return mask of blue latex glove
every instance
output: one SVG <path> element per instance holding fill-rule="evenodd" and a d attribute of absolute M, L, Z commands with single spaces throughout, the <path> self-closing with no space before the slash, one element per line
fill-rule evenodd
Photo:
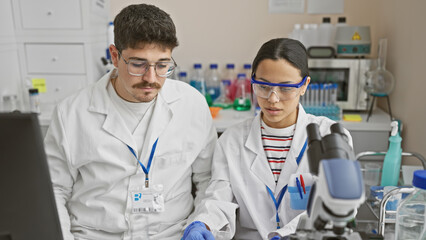
<path fill-rule="evenodd" d="M 271 240 L 279 240 L 282 238 L 279 236 L 275 236 L 270 239 Z"/>
<path fill-rule="evenodd" d="M 215 240 L 215 239 L 212 233 L 206 228 L 205 224 L 199 221 L 194 221 L 185 229 L 184 234 L 181 240 Z"/>

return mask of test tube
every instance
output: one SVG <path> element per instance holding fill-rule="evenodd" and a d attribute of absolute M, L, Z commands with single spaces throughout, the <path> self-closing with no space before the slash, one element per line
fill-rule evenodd
<path fill-rule="evenodd" d="M 319 88 L 318 84 L 314 84 L 314 105 L 317 106 L 319 105 L 319 94 L 318 92 Z"/>
<path fill-rule="evenodd" d="M 329 101 L 329 97 L 330 83 L 329 85 L 328 83 L 324 85 L 324 102 L 325 106 L 328 106 L 330 104 Z"/>
<path fill-rule="evenodd" d="M 310 83 L 307 87 L 307 90 L 305 94 L 306 98 L 306 105 L 309 106 L 310 106 L 310 101 L 311 89 L 310 91 L 311 87 L 311 85 Z"/>
<path fill-rule="evenodd" d="M 337 83 L 333 83 L 332 85 L 331 98 L 330 96 L 331 102 L 332 105 L 336 105 L 337 103 L 337 87 L 338 87 Z"/>

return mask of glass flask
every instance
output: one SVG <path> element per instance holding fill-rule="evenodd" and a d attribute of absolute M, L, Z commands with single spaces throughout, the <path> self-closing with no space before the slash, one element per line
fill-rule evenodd
<path fill-rule="evenodd" d="M 367 72 L 366 75 L 367 79 L 364 88 L 365 91 L 371 95 L 380 97 L 387 96 L 391 93 L 394 87 L 395 81 L 394 77 L 392 73 L 386 70 L 386 66 L 387 44 L 387 39 L 379 39 L 378 65 L 377 69 Z"/>

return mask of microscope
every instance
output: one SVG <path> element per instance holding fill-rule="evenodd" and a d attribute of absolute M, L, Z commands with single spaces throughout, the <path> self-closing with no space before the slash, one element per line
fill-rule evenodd
<path fill-rule="evenodd" d="M 320 136 L 318 125 L 314 123 L 307 125 L 308 143 L 308 161 L 311 173 L 316 177 L 309 196 L 307 208 L 307 215 L 302 216 L 299 221 L 297 228 L 296 233 L 287 237 L 287 239 L 321 239 L 326 240 L 337 239 L 341 240 L 348 239 L 361 239 L 360 235 L 352 230 L 358 208 L 365 201 L 364 190 L 364 186 L 359 163 L 356 161 L 355 156 L 342 127 L 339 123 L 333 124 L 330 129 L 331 133 L 323 137 Z"/>

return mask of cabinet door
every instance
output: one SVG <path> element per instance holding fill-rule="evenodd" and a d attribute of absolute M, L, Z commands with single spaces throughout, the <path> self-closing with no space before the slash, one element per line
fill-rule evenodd
<path fill-rule="evenodd" d="M 0 30 L 1 28 L 0 35 L 0 43 L 1 43 L 6 40 L 5 39 L 4 37 L 13 37 L 14 39 L 14 26 L 12 13 L 12 9 L 11 0 L 1 0 L 0 3 Z"/>
<path fill-rule="evenodd" d="M 82 17 L 80 0 L 20 0 L 20 10 L 22 21 L 23 29 L 82 29 Z"/>
<path fill-rule="evenodd" d="M 60 101 L 83 88 L 87 85 L 87 81 L 86 76 L 82 75 L 31 75 L 27 77 L 30 82 L 33 78 L 43 79 L 45 80 L 46 92 L 40 92 L 40 107 L 43 113 L 50 115 L 53 109 Z"/>
<path fill-rule="evenodd" d="M 83 44 L 37 44 L 25 44 L 25 50 L 27 63 L 28 73 L 49 73 L 72 74 L 82 74 L 86 73 L 85 68 L 85 61 L 84 48 Z"/>

